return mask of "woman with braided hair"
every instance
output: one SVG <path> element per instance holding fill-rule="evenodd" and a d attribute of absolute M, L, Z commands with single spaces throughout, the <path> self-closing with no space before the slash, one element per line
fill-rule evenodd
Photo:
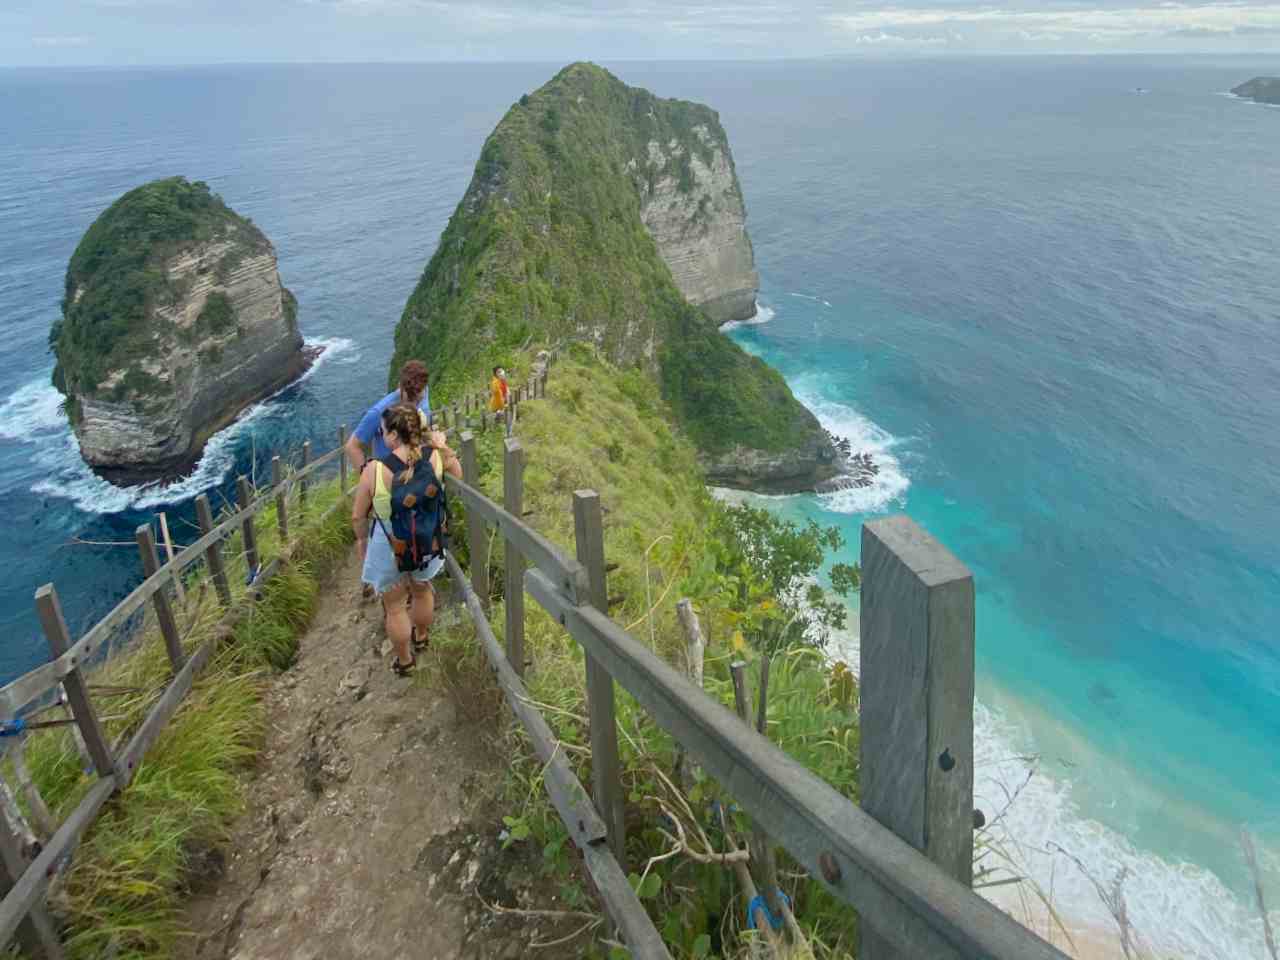
<path fill-rule="evenodd" d="M 396 653 L 391 667 L 398 676 L 409 676 L 417 662 L 413 651 L 426 648 L 434 615 L 434 595 L 430 582 L 442 567 L 447 531 L 447 516 L 443 486 L 445 473 L 461 478 L 461 465 L 441 432 L 424 432 L 417 408 L 407 404 L 396 404 L 382 411 L 382 431 L 390 452 L 380 460 L 370 459 L 362 472 L 353 507 L 352 523 L 363 565 L 362 578 L 383 600 L 386 631 Z"/>

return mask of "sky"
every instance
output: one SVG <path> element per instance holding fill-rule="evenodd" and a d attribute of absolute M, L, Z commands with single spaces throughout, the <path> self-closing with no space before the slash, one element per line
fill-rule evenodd
<path fill-rule="evenodd" d="M 969 54 L 1086 53 L 1280 53 L 1280 0 L 1154 2 L 1147 0 L 907 0 L 889 4 L 859 0 L 387 0 L 0 0 L 0 66 L 152 65 L 239 62 L 338 62 L 512 60 L 738 59 Z"/>

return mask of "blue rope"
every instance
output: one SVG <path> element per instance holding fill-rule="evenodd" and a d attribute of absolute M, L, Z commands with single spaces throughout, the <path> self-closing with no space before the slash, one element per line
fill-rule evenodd
<path fill-rule="evenodd" d="M 749 902 L 747 909 L 747 929 L 756 929 L 755 920 L 755 914 L 757 909 L 762 911 L 773 930 L 781 930 L 783 926 L 782 918 L 773 916 L 763 895 L 759 894 Z M 789 898 L 782 890 L 778 888 L 777 895 L 787 907 L 791 908 L 791 902 Z"/>
<path fill-rule="evenodd" d="M 26 720 L 22 717 L 16 717 L 12 720 L 8 721 L 0 721 L 0 737 L 18 736 L 24 733 L 26 729 Z"/>

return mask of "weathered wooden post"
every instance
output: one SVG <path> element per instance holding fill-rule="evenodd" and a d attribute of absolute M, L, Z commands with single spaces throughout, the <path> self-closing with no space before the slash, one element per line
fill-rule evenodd
<path fill-rule="evenodd" d="M 505 614 L 507 657 L 514 670 L 523 678 L 525 668 L 524 643 L 524 561 L 514 541 L 508 537 L 505 541 Z M 523 517 L 522 496 L 523 450 L 518 440 L 508 437 L 504 442 L 504 509 L 516 518 Z"/>
<path fill-rule="evenodd" d="M 300 515 L 305 518 L 305 508 L 306 508 L 309 479 L 305 472 L 312 460 L 312 445 L 310 440 L 303 443 L 302 454 L 302 469 L 305 473 L 299 480 L 299 503 Z"/>
<path fill-rule="evenodd" d="M 287 490 L 283 485 L 284 477 L 284 466 L 280 456 L 272 456 L 271 467 L 272 486 L 276 489 L 275 499 L 277 512 L 277 522 L 280 541 L 280 551 L 283 552 L 288 541 Z"/>
<path fill-rule="evenodd" d="M 860 687 L 862 806 L 866 811 L 967 887 L 972 883 L 973 829 L 973 730 L 975 618 L 973 574 L 942 545 L 905 515 L 864 523 L 861 542 Z M 897 960 L 908 956 L 866 924 L 862 925 L 861 960 Z"/>
<path fill-rule="evenodd" d="M 162 587 L 153 594 L 153 604 L 168 656 L 175 673 L 181 669 L 185 661 L 178 629 L 172 610 L 167 590 Z M 155 539 L 149 522 L 136 527 L 136 537 L 145 578 L 149 578 L 161 570 Z"/>
<path fill-rule="evenodd" d="M 65 955 L 55 927 L 42 898 L 29 911 L 26 917 L 17 927 L 16 938 L 26 955 L 46 960 L 61 960 Z M 24 854 L 22 841 L 10 825 L 6 816 L 0 816 L 0 897 L 7 895 L 29 866 L 27 858 Z"/>
<path fill-rule="evenodd" d="M 253 500 L 248 478 L 242 475 L 237 478 L 237 500 L 239 509 L 244 515 L 242 526 L 242 543 L 248 569 L 248 579 L 250 583 L 256 578 L 259 566 L 259 557 L 257 548 L 253 514 L 249 512 Z"/>
<path fill-rule="evenodd" d="M 220 600 L 223 606 L 229 606 L 231 602 L 231 595 L 222 555 L 221 541 L 215 541 L 206 548 L 206 562 Z M 201 493 L 196 499 L 195 503 L 198 523 L 203 536 L 209 534 L 214 528 L 212 512 L 207 495 Z"/>
<path fill-rule="evenodd" d="M 339 471 L 340 477 L 339 498 L 345 496 L 347 489 L 347 483 L 348 461 L 345 451 L 347 440 L 347 426 L 344 424 L 339 426 L 338 431 L 338 445 L 341 452 L 339 456 Z"/>
<path fill-rule="evenodd" d="M 783 905 L 779 895 L 776 855 L 771 838 L 761 824 L 752 819 L 751 835 L 748 841 L 754 877 L 758 882 L 760 892 L 773 916 L 780 920 L 783 916 Z M 750 698 L 746 677 L 746 663 L 740 660 L 732 662 L 730 666 L 735 698 L 735 707 L 741 719 L 748 727 L 752 726 Z M 767 689 L 762 682 L 760 709 L 762 718 L 767 706 Z"/>
<path fill-rule="evenodd" d="M 510 399 L 504 408 L 505 425 L 506 437 L 511 438 L 514 420 L 514 406 Z"/>
<path fill-rule="evenodd" d="M 490 605 L 488 540 L 485 522 L 478 509 L 470 509 L 467 518 L 468 544 L 470 559 L 470 578 L 473 591 L 487 610 Z M 475 436 L 469 432 L 463 432 L 460 446 L 460 457 L 464 482 L 477 489 L 479 481 Z"/>
<path fill-rule="evenodd" d="M 71 672 L 65 676 L 62 682 L 72 714 L 81 733 L 88 753 L 99 776 L 113 777 L 115 765 L 102 728 L 90 700 L 80 664 L 76 663 Z M 48 583 L 35 591 L 35 602 L 39 620 L 55 660 L 70 648 L 71 640 L 54 586 Z"/>
<path fill-rule="evenodd" d="M 460 432 L 463 427 L 463 422 L 460 413 L 460 409 L 456 400 L 452 406 L 451 424 L 452 423 L 455 430 Z"/>
<path fill-rule="evenodd" d="M 614 682 L 607 670 L 588 652 L 584 651 L 591 743 L 593 800 L 606 826 L 610 846 L 619 863 L 625 868 L 625 817 L 617 736 Z M 576 556 L 587 572 L 588 592 L 586 603 L 607 615 L 608 611 L 607 579 L 601 506 L 598 494 L 591 490 L 578 490 L 573 495 Z"/>

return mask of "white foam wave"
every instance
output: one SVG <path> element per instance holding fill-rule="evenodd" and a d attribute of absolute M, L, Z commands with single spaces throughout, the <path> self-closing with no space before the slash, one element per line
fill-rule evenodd
<path fill-rule="evenodd" d="M 62 410 L 62 397 L 46 376 L 18 389 L 0 408 L 0 439 L 20 441 L 32 445 L 31 461 L 37 476 L 30 488 L 36 494 L 70 500 L 85 513 L 108 514 L 183 502 L 220 483 L 234 467 L 237 441 L 256 422 L 287 413 L 288 406 L 273 402 L 284 392 L 307 380 L 326 362 L 353 362 L 360 357 L 353 341 L 346 338 L 307 339 L 306 346 L 321 352 L 303 375 L 263 401 L 245 410 L 235 422 L 210 438 L 195 469 L 189 476 L 173 481 L 152 483 L 127 488 L 117 487 L 93 473 L 81 458 L 78 445 Z"/>
<path fill-rule="evenodd" d="M 777 312 L 771 307 L 757 303 L 756 312 L 752 318 L 740 321 L 731 321 L 721 325 L 720 330 L 725 333 L 745 326 L 753 326 L 767 324 L 775 318 Z"/>
<path fill-rule="evenodd" d="M 848 438 L 852 453 L 869 453 L 879 470 L 869 486 L 844 489 L 821 495 L 824 507 L 834 512 L 849 514 L 880 512 L 903 500 L 911 482 L 894 451 L 902 442 L 849 406 L 825 399 L 806 388 L 803 383 L 792 385 L 796 397 L 815 415 L 824 429 L 839 438 Z"/>
<path fill-rule="evenodd" d="M 789 296 L 818 302 L 830 309 L 833 305 L 828 301 L 815 295 L 811 295 L 795 292 L 791 292 L 787 294 Z"/>
<path fill-rule="evenodd" d="M 1211 872 L 1188 862 L 1171 862 L 1138 847 L 1121 834 L 1082 814 L 1073 800 L 1070 779 L 1047 776 L 1033 758 L 1034 746 L 1023 731 L 998 710 L 978 703 L 975 710 L 975 802 L 989 817 L 1006 806 L 1009 792 L 1022 789 L 992 833 L 1020 861 L 1017 868 L 1045 891 L 1053 890 L 1053 903 L 1073 933 L 1083 933 L 1092 950 L 1120 957 L 1117 923 L 1101 898 L 1095 880 L 1108 891 L 1121 870 L 1125 871 L 1123 889 L 1127 914 L 1139 946 L 1152 956 L 1175 956 L 1185 960 L 1215 960 L 1222 957 L 1264 957 L 1261 919 Z M 990 898 L 1025 921 L 1009 888 L 992 888 Z M 1043 932 L 1045 918 L 1040 910 L 1039 927 Z"/>
<path fill-rule="evenodd" d="M 980 893 L 1069 953 L 1082 957 L 1123 960 L 1117 923 L 1099 894 L 1096 879 L 1109 894 L 1118 872 L 1125 870 L 1123 888 L 1125 907 L 1141 956 L 1177 957 L 1181 960 L 1211 960 L 1265 956 L 1264 935 L 1259 915 L 1208 870 L 1186 862 L 1171 862 L 1138 847 L 1121 834 L 1082 814 L 1073 799 L 1071 779 L 1047 774 L 1027 733 L 999 710 L 980 702 L 974 704 L 975 806 L 986 813 L 992 843 L 1013 860 L 990 880 L 1023 875 L 1048 896 L 1074 941 L 1074 951 L 1026 884 L 983 888 Z M 856 674 L 859 670 L 859 630 L 857 610 L 851 610 L 847 629 L 835 633 L 827 649 L 831 659 L 844 661 Z M 1259 859 L 1268 874 L 1276 869 L 1276 852 L 1259 848 Z M 1280 924 L 1280 911 L 1272 911 L 1272 925 Z"/>

